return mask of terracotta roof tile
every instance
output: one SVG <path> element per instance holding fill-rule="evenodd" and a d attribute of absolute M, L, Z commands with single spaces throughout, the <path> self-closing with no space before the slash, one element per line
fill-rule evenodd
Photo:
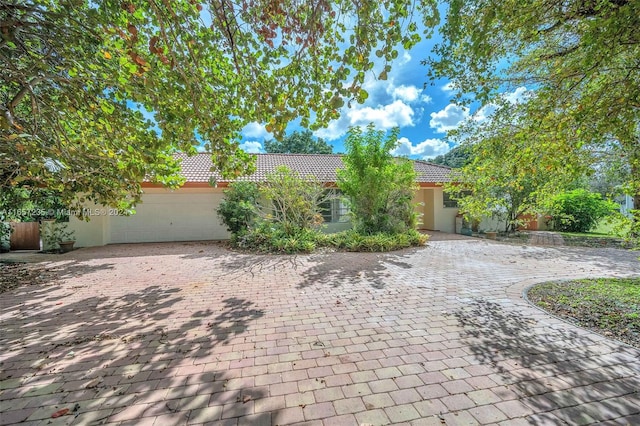
<path fill-rule="evenodd" d="M 322 182 L 336 182 L 337 178 L 336 170 L 343 168 L 342 156 L 337 154 L 255 154 L 257 158 L 256 165 L 256 172 L 249 176 L 241 177 L 240 180 L 258 181 L 264 181 L 267 174 L 274 171 L 279 166 L 283 165 L 303 175 L 312 175 Z M 213 177 L 219 182 L 228 182 L 222 178 L 213 166 L 211 155 L 207 153 L 200 153 L 190 157 L 179 153 L 177 157 L 182 159 L 182 173 L 188 182 L 207 182 Z M 420 160 L 414 160 L 414 166 L 418 174 L 417 183 L 440 183 L 450 181 L 451 169 L 445 166 L 436 165 Z"/>

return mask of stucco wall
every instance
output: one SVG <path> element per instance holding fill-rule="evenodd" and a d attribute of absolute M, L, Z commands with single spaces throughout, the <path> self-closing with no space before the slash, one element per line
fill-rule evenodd
<path fill-rule="evenodd" d="M 443 189 L 441 186 L 433 188 L 434 198 L 435 229 L 442 232 L 453 233 L 455 232 L 455 218 L 458 213 L 458 208 L 444 207 Z"/>
<path fill-rule="evenodd" d="M 207 187 L 182 188 L 173 192 L 162 188 L 145 188 L 141 203 L 136 207 L 137 215 L 127 217 L 118 215 L 114 210 L 94 205 L 85 207 L 91 213 L 89 222 L 70 217 L 69 228 L 75 231 L 77 247 L 97 246 L 113 243 L 151 241 L 182 241 L 228 239 L 229 234 L 219 220 L 215 211 L 223 195 L 223 189 Z M 441 187 L 419 188 L 414 199 L 417 211 L 422 214 L 418 228 L 454 233 L 455 229 L 455 218 L 458 208 L 443 208 L 443 192 Z M 326 223 L 323 231 L 329 233 L 338 232 L 352 228 L 349 222 Z"/>
<path fill-rule="evenodd" d="M 204 188 L 184 188 L 174 191 L 158 188 L 145 188 L 141 203 L 136 207 L 137 213 L 131 216 L 123 216 L 113 209 L 88 204 L 85 209 L 89 221 L 80 220 L 75 217 L 70 218 L 69 229 L 75 230 L 76 247 L 98 246 L 116 242 L 211 240 L 229 238 L 228 233 L 217 217 L 216 209 L 223 195 L 221 188 L 202 187 Z"/>
<path fill-rule="evenodd" d="M 418 207 L 423 214 L 422 218 L 422 222 L 419 226 L 419 229 L 423 229 L 453 233 L 455 232 L 455 218 L 458 212 L 458 208 L 445 208 L 443 198 L 443 187 L 428 187 L 419 189 L 414 200 L 424 203 L 424 207 Z"/>

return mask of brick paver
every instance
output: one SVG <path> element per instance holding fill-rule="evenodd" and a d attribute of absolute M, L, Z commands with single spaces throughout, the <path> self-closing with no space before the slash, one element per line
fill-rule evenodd
<path fill-rule="evenodd" d="M 578 277 L 640 275 L 637 253 L 612 249 L 519 246 L 472 239 L 447 240 L 441 236 L 427 247 L 390 254 L 327 253 L 304 256 L 265 256 L 234 253 L 215 243 L 131 244 L 78 250 L 61 256 L 29 256 L 60 279 L 47 285 L 26 285 L 3 294 L 0 309 L 0 424 L 137 424 L 142 425 L 225 424 L 280 425 L 300 423 L 322 425 L 395 424 L 587 424 L 591 423 L 634 424 L 640 419 L 640 351 L 558 320 L 530 306 L 521 296 L 526 287 L 537 282 Z M 68 408 L 67 414 L 54 420 L 52 413 Z"/>

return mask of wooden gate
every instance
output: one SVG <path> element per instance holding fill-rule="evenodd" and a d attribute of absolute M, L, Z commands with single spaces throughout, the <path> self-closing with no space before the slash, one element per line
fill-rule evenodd
<path fill-rule="evenodd" d="M 39 222 L 20 222 L 22 223 L 13 222 L 11 223 L 12 231 L 10 241 L 10 250 L 40 250 L 40 239 Z"/>

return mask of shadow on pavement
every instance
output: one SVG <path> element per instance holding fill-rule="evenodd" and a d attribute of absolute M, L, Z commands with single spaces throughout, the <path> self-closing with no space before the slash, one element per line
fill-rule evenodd
<path fill-rule="evenodd" d="M 582 424 L 608 421 L 640 412 L 637 402 L 640 379 L 637 368 L 637 352 L 626 346 L 613 343 L 609 353 L 594 352 L 602 349 L 602 345 L 597 345 L 587 332 L 567 330 L 565 326 L 555 329 L 536 329 L 536 321 L 514 310 L 507 311 L 499 304 L 487 301 L 477 300 L 468 308 L 457 311 L 455 316 L 464 330 L 462 335 L 473 355 L 481 365 L 488 366 L 498 373 L 489 377 L 500 385 L 505 385 L 522 397 L 521 401 L 530 407 L 533 413 L 528 419 L 531 424 L 567 422 L 571 424 Z"/>
<path fill-rule="evenodd" d="M 230 347 L 220 353 L 216 350 L 247 329 L 249 323 L 265 313 L 253 308 L 253 302 L 239 298 L 227 298 L 218 312 L 199 311 L 182 323 L 172 324 L 168 318 L 176 319 L 175 305 L 183 301 L 182 289 L 153 285 L 120 297 L 110 296 L 105 288 L 96 288 L 96 296 L 71 303 L 66 303 L 73 291 L 58 292 L 55 297 L 46 297 L 53 287 L 44 285 L 31 285 L 3 294 L 0 315 L 3 331 L 0 335 L 0 400 L 0 424 L 10 424 L 30 420 L 59 424 L 71 422 L 81 424 L 129 421 L 135 422 L 145 416 L 163 416 L 165 424 L 200 423 L 252 413 L 254 400 L 267 396 L 264 389 L 255 387 L 241 377 L 239 368 L 232 368 L 239 357 Z M 61 409 L 68 409 L 69 413 L 57 420 L 51 419 L 52 414 Z"/>
<path fill-rule="evenodd" d="M 548 247 L 541 249 L 528 249 L 518 256 L 528 259 L 534 259 L 539 261 L 548 260 L 561 260 L 573 263 L 577 265 L 582 264 L 587 264 L 591 267 L 596 267 L 606 269 L 610 271 L 626 275 L 636 274 L 640 274 L 640 252 L 636 251 L 610 248 L 603 248 L 599 249 L 572 247 L 563 246 L 562 248 Z"/>
<path fill-rule="evenodd" d="M 376 289 L 383 289 L 387 280 L 391 276 L 385 263 L 407 269 L 413 267 L 409 264 L 401 261 L 403 254 L 412 253 L 412 248 L 394 253 L 361 253 L 339 252 L 325 254 L 313 255 L 308 258 L 311 267 L 303 273 L 303 281 L 297 285 L 301 289 L 312 286 L 328 286 L 336 288 L 355 281 L 365 280 Z"/>

